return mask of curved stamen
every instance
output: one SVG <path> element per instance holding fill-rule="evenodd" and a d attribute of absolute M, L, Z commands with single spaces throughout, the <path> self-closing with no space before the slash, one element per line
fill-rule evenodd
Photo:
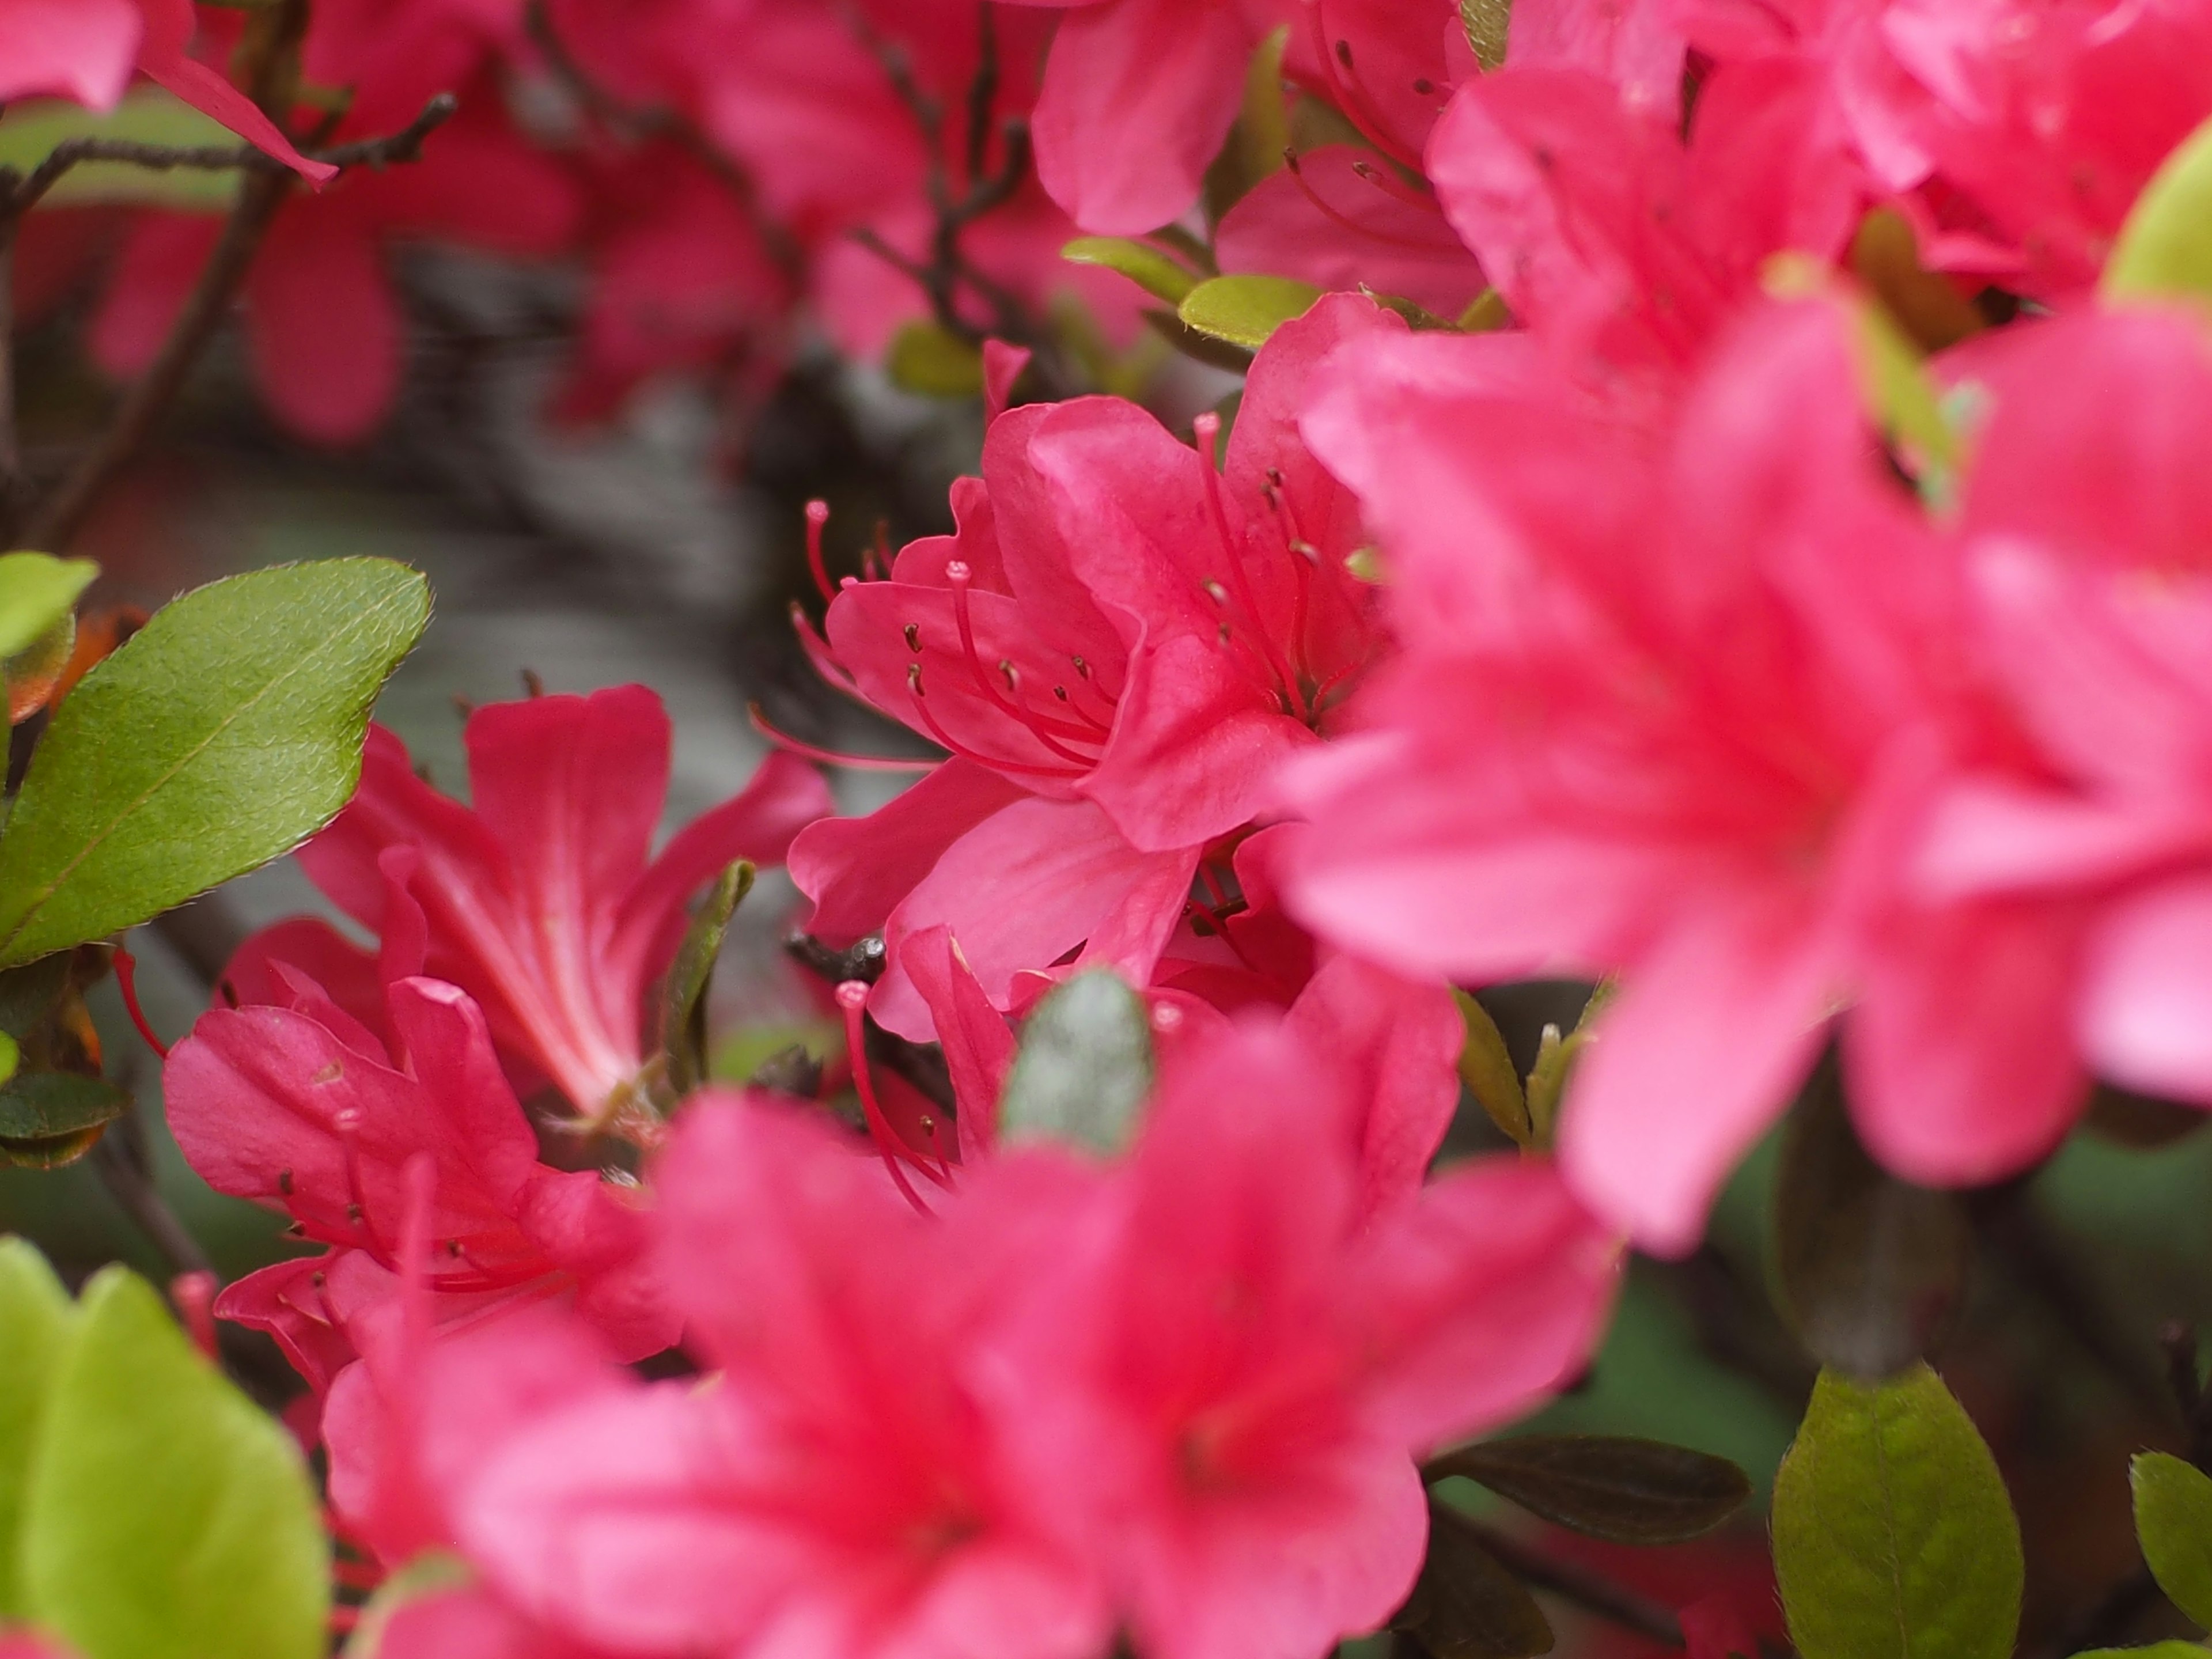
<path fill-rule="evenodd" d="M 1018 762 L 988 757 L 956 742 L 945 731 L 928 708 L 921 676 L 921 665 L 909 664 L 908 678 L 908 690 L 914 700 L 913 711 L 929 738 L 952 754 L 998 771 L 1058 778 L 1077 777 L 1091 769 L 1093 763 L 1085 762 L 1079 767 L 1064 767 Z"/>
<path fill-rule="evenodd" d="M 1307 179 L 1297 152 L 1286 148 L 1284 153 L 1286 167 L 1297 187 L 1311 204 L 1330 222 L 1363 240 L 1415 251 L 1431 252 L 1443 251 L 1442 243 L 1361 225 L 1326 200 Z M 1441 208 L 1434 203 L 1424 203 L 1425 209 L 1441 215 Z"/>
<path fill-rule="evenodd" d="M 845 981 L 837 987 L 835 994 L 843 1016 L 854 1085 L 871 1135 L 893 1183 L 916 1212 L 926 1216 L 933 1213 L 906 1176 L 903 1165 L 908 1154 L 896 1137 L 877 1097 L 866 1056 L 863 1013 L 869 989 L 863 981 Z M 925 1173 L 936 1179 L 935 1173 L 923 1167 Z"/>
<path fill-rule="evenodd" d="M 988 700 L 998 709 L 1031 732 L 1044 747 L 1064 758 L 1086 768 L 1095 763 L 1095 757 L 1079 754 L 1054 741 L 1047 727 L 1079 740 L 1087 740 L 1090 734 L 1080 727 L 1040 714 L 1001 692 L 983 664 L 975 639 L 969 595 L 973 574 L 963 561 L 951 561 L 946 566 L 959 641 L 973 679 Z M 1018 682 L 1013 678 L 1011 661 L 1002 659 L 999 668 L 1009 678 L 1011 690 L 1018 696 Z"/>
<path fill-rule="evenodd" d="M 940 757 L 903 757 L 856 755 L 833 750 L 808 744 L 781 731 L 769 721 L 757 702 L 748 703 L 748 718 L 754 729 L 775 747 L 818 763 L 860 770 L 894 772 L 929 771 L 943 763 Z"/>
<path fill-rule="evenodd" d="M 1209 512 L 1227 562 L 1238 604 L 1252 627 L 1258 648 L 1301 720 L 1307 716 L 1303 695 L 1290 665 L 1281 656 L 1267 631 L 1245 567 L 1241 542 L 1231 536 L 1214 461 L 1219 426 L 1218 416 L 1208 410 L 1194 420 L 1194 429 Z"/>
<path fill-rule="evenodd" d="M 1420 156 L 1410 154 L 1384 130 L 1388 125 L 1358 83 L 1349 40 L 1341 39 L 1330 42 L 1325 20 L 1325 0 L 1312 0 L 1310 16 L 1313 46 L 1337 100 L 1340 111 L 1361 134 L 1381 152 L 1412 169 L 1419 171 Z"/>
<path fill-rule="evenodd" d="M 823 534 L 830 513 L 826 501 L 817 499 L 808 501 L 805 507 L 807 557 L 813 579 L 825 602 L 833 602 L 836 594 L 828 578 L 823 549 Z"/>

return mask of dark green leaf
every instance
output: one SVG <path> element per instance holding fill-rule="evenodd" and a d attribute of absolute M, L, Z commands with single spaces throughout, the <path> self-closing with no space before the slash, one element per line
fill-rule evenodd
<path fill-rule="evenodd" d="M 1468 44 L 1485 72 L 1499 69 L 1506 61 L 1510 15 L 1510 0 L 1459 0 L 1460 18 Z"/>
<path fill-rule="evenodd" d="M 53 1367 L 69 1333 L 76 1309 L 39 1250 L 20 1237 L 0 1237 L 0 1626 L 26 1615 L 19 1579 L 20 1530 L 26 1484 L 43 1420 Z"/>
<path fill-rule="evenodd" d="M 2143 1557 L 2167 1598 L 2199 1626 L 2212 1627 L 2212 1479 L 2181 1458 L 2152 1451 L 2135 1456 L 2130 1468 L 2136 1524 Z"/>
<path fill-rule="evenodd" d="M 35 1142 L 73 1137 L 103 1127 L 125 1111 L 131 1100 L 126 1091 L 104 1079 L 68 1072 L 20 1072 L 0 1087 L 0 1140 Z"/>
<path fill-rule="evenodd" d="M 2200 1644 L 2176 1639 L 2160 1642 L 2143 1647 L 2094 1650 L 2075 1655 L 2072 1659 L 2205 1659 L 2207 1650 Z"/>
<path fill-rule="evenodd" d="M 1256 351 L 1281 325 L 1303 315 L 1321 295 L 1318 288 L 1292 278 L 1269 276 L 1240 275 L 1215 277 L 1197 284 L 1179 303 L 1176 314 L 1186 325 L 1210 337 Z"/>
<path fill-rule="evenodd" d="M 906 324 L 894 337 L 886 359 L 886 371 L 892 383 L 902 390 L 922 396 L 944 398 L 975 397 L 982 389 L 982 364 L 980 348 L 932 321 L 921 320 Z"/>
<path fill-rule="evenodd" d="M 2212 303 L 2212 121 L 2207 121 L 2171 154 L 2136 198 L 2105 267 L 2101 290 L 2108 297 L 2186 296 Z"/>
<path fill-rule="evenodd" d="M 1062 250 L 1062 257 L 1073 263 L 1109 268 L 1134 283 L 1146 292 L 1171 306 L 1179 303 L 1197 283 L 1200 278 L 1163 251 L 1146 243 L 1124 238 L 1085 237 L 1070 241 Z"/>
<path fill-rule="evenodd" d="M 1639 1438 L 1571 1435 L 1530 1435 L 1477 1443 L 1443 1455 L 1424 1469 L 1430 1481 L 1455 1474 L 1474 1480 L 1547 1520 L 1589 1535 L 1626 1544 L 1660 1545 L 1695 1539 L 1723 1523 L 1747 1500 L 1752 1488 L 1745 1474 L 1729 1461 L 1680 1447 Z"/>
<path fill-rule="evenodd" d="M 1102 968 L 1079 974 L 1043 998 L 1025 1024 L 1000 1106 L 1000 1133 L 1008 1140 L 1057 1139 L 1111 1153 L 1127 1146 L 1154 1075 L 1153 1051 L 1145 1001 L 1115 973 Z"/>
<path fill-rule="evenodd" d="M 1776 1266 L 1781 1302 L 1808 1349 L 1825 1367 L 1866 1380 L 1878 1380 L 1904 1371 L 1929 1352 L 1959 1309 L 1972 1248 L 1971 1228 L 1955 1195 L 1907 1186 L 1875 1165 L 1856 1139 L 1844 1103 L 1838 1066 L 1832 1053 L 1818 1067 L 1785 1137 L 1774 1198 Z"/>
<path fill-rule="evenodd" d="M 421 574 L 385 559 L 347 559 L 274 568 L 221 580 L 176 599 L 79 684 L 52 719 L 0 842 L 0 965 L 17 963 L 134 925 L 289 850 L 333 817 L 357 783 L 365 724 L 379 688 L 419 636 L 428 617 L 428 589 Z"/>
<path fill-rule="evenodd" d="M 41 552 L 17 551 L 0 555 L 0 660 L 15 658 L 30 648 L 70 617 L 79 597 L 98 574 L 98 566 L 83 559 L 62 560 Z"/>
<path fill-rule="evenodd" d="M 246 1399 L 190 1346 L 151 1287 L 122 1269 L 107 1268 L 87 1286 L 74 1334 L 56 1364 L 45 1422 L 25 1498 L 21 1580 L 29 1615 L 91 1659 L 319 1659 L 325 1650 L 329 1563 L 314 1488 L 291 1435 Z"/>
<path fill-rule="evenodd" d="M 755 883 L 755 866 L 741 860 L 726 868 L 696 912 L 664 984 L 660 1015 L 659 1042 L 667 1058 L 668 1085 L 678 1097 L 704 1083 L 707 1074 L 706 996 L 730 921 Z"/>
<path fill-rule="evenodd" d="M 1476 1530 L 1449 1506 L 1431 1501 L 1429 1547 L 1413 1591 L 1391 1626 L 1409 1634 L 1435 1659 L 1528 1659 L 1552 1651 L 1555 1639 L 1545 1615 L 1521 1582 L 1484 1547 Z"/>
<path fill-rule="evenodd" d="M 54 1010 L 69 985 L 71 958 L 66 952 L 52 954 L 21 968 L 0 971 L 0 1030 L 19 1040 L 28 1038 Z"/>
<path fill-rule="evenodd" d="M 1972 1424 L 1933 1371 L 1923 1365 L 1888 1383 L 1870 1386 L 1829 1371 L 1821 1374 L 1797 1437 L 1778 1473 L 1772 1516 L 1774 1560 L 1791 1637 L 1803 1659 L 2011 1659 L 2019 1619 L 2024 1571 L 2018 1525 L 1994 1460 Z"/>

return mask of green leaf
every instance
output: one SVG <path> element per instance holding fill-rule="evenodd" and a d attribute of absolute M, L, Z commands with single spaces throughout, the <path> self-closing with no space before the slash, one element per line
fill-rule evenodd
<path fill-rule="evenodd" d="M 756 869 L 750 862 L 739 861 L 726 867 L 696 915 L 665 981 L 661 1001 L 659 1040 L 667 1059 L 667 1081 L 678 1098 L 703 1084 L 708 1073 L 706 996 L 730 921 L 754 884 Z"/>
<path fill-rule="evenodd" d="M 1459 0 L 1460 18 L 1468 44 L 1484 71 L 1495 71 L 1506 61 L 1510 16 L 1510 0 Z"/>
<path fill-rule="evenodd" d="M 1934 1372 L 1923 1364 L 1893 1382 L 1869 1386 L 1827 1371 L 1821 1374 L 1796 1441 L 1778 1472 L 1771 1517 L 1775 1565 L 1792 1639 L 1804 1659 L 2010 1659 L 2019 1620 L 2024 1570 L 2018 1524 L 1994 1461 L 1975 1427 Z"/>
<path fill-rule="evenodd" d="M 2212 1626 L 2212 1478 L 2181 1459 L 2164 1453 L 2150 1452 L 2136 1455 L 2130 1465 L 2136 1523 L 2143 1557 L 2168 1599 L 2200 1626 Z"/>
<path fill-rule="evenodd" d="M 1832 1052 L 1817 1068 L 1785 1135 L 1773 1200 L 1777 1297 L 1807 1348 L 1823 1366 L 1875 1382 L 1908 1370 L 1931 1349 L 1960 1309 L 1972 1244 L 1972 1230 L 1957 1197 L 1902 1183 L 1876 1165 L 1859 1145 L 1844 1104 L 1838 1065 Z"/>
<path fill-rule="evenodd" d="M 26 1616 L 18 1569 L 25 1486 L 43 1421 L 53 1365 L 69 1334 L 75 1312 L 73 1303 L 38 1250 L 21 1238 L 0 1237 L 0 1626 Z"/>
<path fill-rule="evenodd" d="M 2206 1659 L 2207 1649 L 2197 1644 L 2173 1638 L 2142 1647 L 2095 1650 L 2075 1655 L 2072 1659 Z"/>
<path fill-rule="evenodd" d="M 61 560 L 40 552 L 18 551 L 0 555 L 0 661 L 16 657 L 40 642 L 70 615 L 79 597 L 98 574 L 99 566 L 84 559 Z"/>
<path fill-rule="evenodd" d="M 1310 284 L 1291 278 L 1267 276 L 1240 275 L 1215 277 L 1197 284 L 1178 302 L 1177 315 L 1186 325 L 1210 337 L 1256 351 L 1282 324 L 1303 315 L 1320 298 L 1321 290 Z"/>
<path fill-rule="evenodd" d="M 2119 234 L 2102 277 L 2102 293 L 2111 298 L 2185 296 L 2212 303 L 2212 120 L 2197 127 L 2167 158 L 2140 194 Z"/>
<path fill-rule="evenodd" d="M 67 1071 L 18 1073 L 0 1087 L 0 1144 L 37 1143 L 72 1139 L 101 1127 L 120 1115 L 131 1103 L 128 1092 L 102 1079 Z"/>
<path fill-rule="evenodd" d="M 1466 1029 L 1466 1041 L 1458 1061 L 1459 1076 L 1492 1122 L 1524 1150 L 1535 1144 L 1535 1135 L 1521 1081 L 1504 1038 L 1493 1018 L 1477 1000 L 1463 991 L 1454 992 Z"/>
<path fill-rule="evenodd" d="M 329 1563 L 314 1488 L 291 1435 L 254 1406 L 190 1346 L 151 1287 L 133 1274 L 111 1267 L 87 1286 L 74 1338 L 58 1358 L 24 1504 L 22 1579 L 29 1616 L 95 1659 L 319 1659 L 325 1650 Z"/>
<path fill-rule="evenodd" d="M 276 567 L 217 581 L 175 600 L 82 680 L 52 719 L 0 841 L 0 966 L 21 963 L 134 925 L 289 850 L 334 817 L 357 785 L 366 721 L 379 688 L 422 633 L 430 610 L 427 584 L 419 574 L 387 560 L 356 558 Z"/>
<path fill-rule="evenodd" d="M 1199 362 L 1240 374 L 1249 371 L 1253 359 L 1253 351 L 1215 337 L 1187 325 L 1175 312 L 1147 307 L 1141 314 L 1148 325 L 1178 352 Z"/>
<path fill-rule="evenodd" d="M 1750 1497 L 1751 1486 L 1743 1471 L 1726 1459 L 1655 1441 L 1618 1436 L 1528 1435 L 1477 1443 L 1446 1454 L 1425 1467 L 1424 1476 L 1431 1481 L 1455 1474 L 1471 1480 L 1552 1522 L 1594 1537 L 1633 1545 L 1663 1545 L 1699 1537 L 1728 1520 Z"/>
<path fill-rule="evenodd" d="M 1072 263 L 1108 268 L 1131 280 L 1148 294 L 1171 305 L 1177 305 L 1198 283 L 1200 278 L 1164 252 L 1148 244 L 1125 238 L 1091 236 L 1072 240 L 1062 250 L 1062 257 Z"/>
<path fill-rule="evenodd" d="M 903 325 L 894 337 L 886 358 L 886 372 L 892 383 L 902 390 L 921 396 L 950 399 L 977 396 L 983 387 L 981 349 L 932 320 L 917 320 Z"/>
<path fill-rule="evenodd" d="M 1081 973 L 1049 994 L 1028 1018 L 1000 1105 L 1000 1133 L 1009 1141 L 1056 1139 L 1108 1153 L 1127 1146 L 1154 1076 L 1154 1057 L 1146 1004 L 1115 971 L 1101 969 Z"/>
<path fill-rule="evenodd" d="M 1477 1528 L 1447 1505 L 1431 1500 L 1430 1536 L 1422 1569 L 1408 1601 L 1391 1621 L 1391 1628 L 1408 1632 L 1433 1659 L 1528 1659 L 1552 1651 L 1555 1638 L 1544 1614 L 1523 1584 L 1484 1545 Z"/>
<path fill-rule="evenodd" d="M 220 124 L 161 89 L 141 86 L 112 111 L 100 112 L 54 101 L 40 101 L 10 112 L 0 125 L 0 163 L 28 173 L 66 139 L 103 137 L 167 146 L 235 148 L 239 139 Z M 82 164 L 66 173 L 43 199 L 42 205 L 118 204 L 158 206 L 181 211 L 221 212 L 234 202 L 241 175 L 237 170 L 175 169 L 163 173 L 119 161 Z"/>

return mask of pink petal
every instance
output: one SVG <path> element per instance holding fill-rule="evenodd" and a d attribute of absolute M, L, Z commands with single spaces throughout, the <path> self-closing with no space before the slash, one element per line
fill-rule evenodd
<path fill-rule="evenodd" d="M 247 278 L 248 335 L 259 386 L 278 417 L 307 439 L 334 446 L 358 442 L 371 435 L 397 400 L 404 328 L 369 231 L 349 212 L 344 191 L 326 200 L 291 203 L 274 227 Z"/>
<path fill-rule="evenodd" d="M 901 961 L 928 1009 L 946 1060 L 955 1094 L 962 1161 L 973 1162 L 995 1145 L 998 1103 L 1016 1052 L 1015 1037 L 1004 1016 L 993 1006 L 975 980 L 949 929 L 939 927 L 909 934 L 902 944 Z"/>
<path fill-rule="evenodd" d="M 132 0 L 13 0 L 0 10 L 0 102 L 41 94 L 62 95 L 97 109 L 108 109 L 118 101 L 128 82 L 137 52 L 142 23 Z"/>
<path fill-rule="evenodd" d="M 2212 1106 L 2212 878 L 2191 875 L 2153 886 L 2111 908 L 2091 938 L 2078 1022 L 2083 1054 L 2099 1074 L 2131 1089 Z"/>

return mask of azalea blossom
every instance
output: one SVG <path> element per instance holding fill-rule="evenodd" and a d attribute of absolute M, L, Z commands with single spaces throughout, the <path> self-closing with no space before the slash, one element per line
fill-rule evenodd
<path fill-rule="evenodd" d="M 786 756 L 769 756 L 745 791 L 702 816 L 652 854 L 671 772 L 671 726 L 656 695 L 635 685 L 486 706 L 471 714 L 466 733 L 473 805 L 465 806 L 417 778 L 398 738 L 373 727 L 359 793 L 344 813 L 298 854 L 307 873 L 347 915 L 380 936 L 376 969 L 386 980 L 423 971 L 464 988 L 480 1007 L 504 1059 L 528 1081 L 550 1080 L 586 1116 L 614 1114 L 644 1086 L 646 993 L 676 953 L 691 895 L 731 862 L 779 863 L 796 831 L 830 811 L 827 789 L 812 769 Z M 369 979 L 372 957 L 320 923 L 292 923 L 245 946 L 245 972 L 270 956 L 304 951 L 354 966 L 342 970 L 355 985 Z"/>
<path fill-rule="evenodd" d="M 826 673 L 952 753 L 933 775 L 867 820 L 818 824 L 794 846 L 793 876 L 817 906 L 811 930 L 834 945 L 883 930 L 890 961 L 870 1007 L 890 1030 L 926 1038 L 929 1018 L 899 960 L 908 934 L 947 925 L 988 997 L 1003 1011 L 1025 1003 L 1063 958 L 1114 966 L 1145 983 L 1177 923 L 1208 845 L 1243 828 L 1260 808 L 1273 766 L 1315 740 L 1377 647 L 1373 591 L 1345 567 L 1362 540 L 1350 497 L 1307 454 L 1294 427 L 1307 374 L 1344 340 L 1403 331 L 1369 301 L 1343 295 L 1279 331 L 1259 356 L 1220 470 L 1133 404 L 1102 397 L 1009 410 L 991 426 L 981 478 L 956 487 L 957 534 L 915 542 L 900 553 L 887 580 L 848 584 L 836 595 L 814 650 Z"/>

